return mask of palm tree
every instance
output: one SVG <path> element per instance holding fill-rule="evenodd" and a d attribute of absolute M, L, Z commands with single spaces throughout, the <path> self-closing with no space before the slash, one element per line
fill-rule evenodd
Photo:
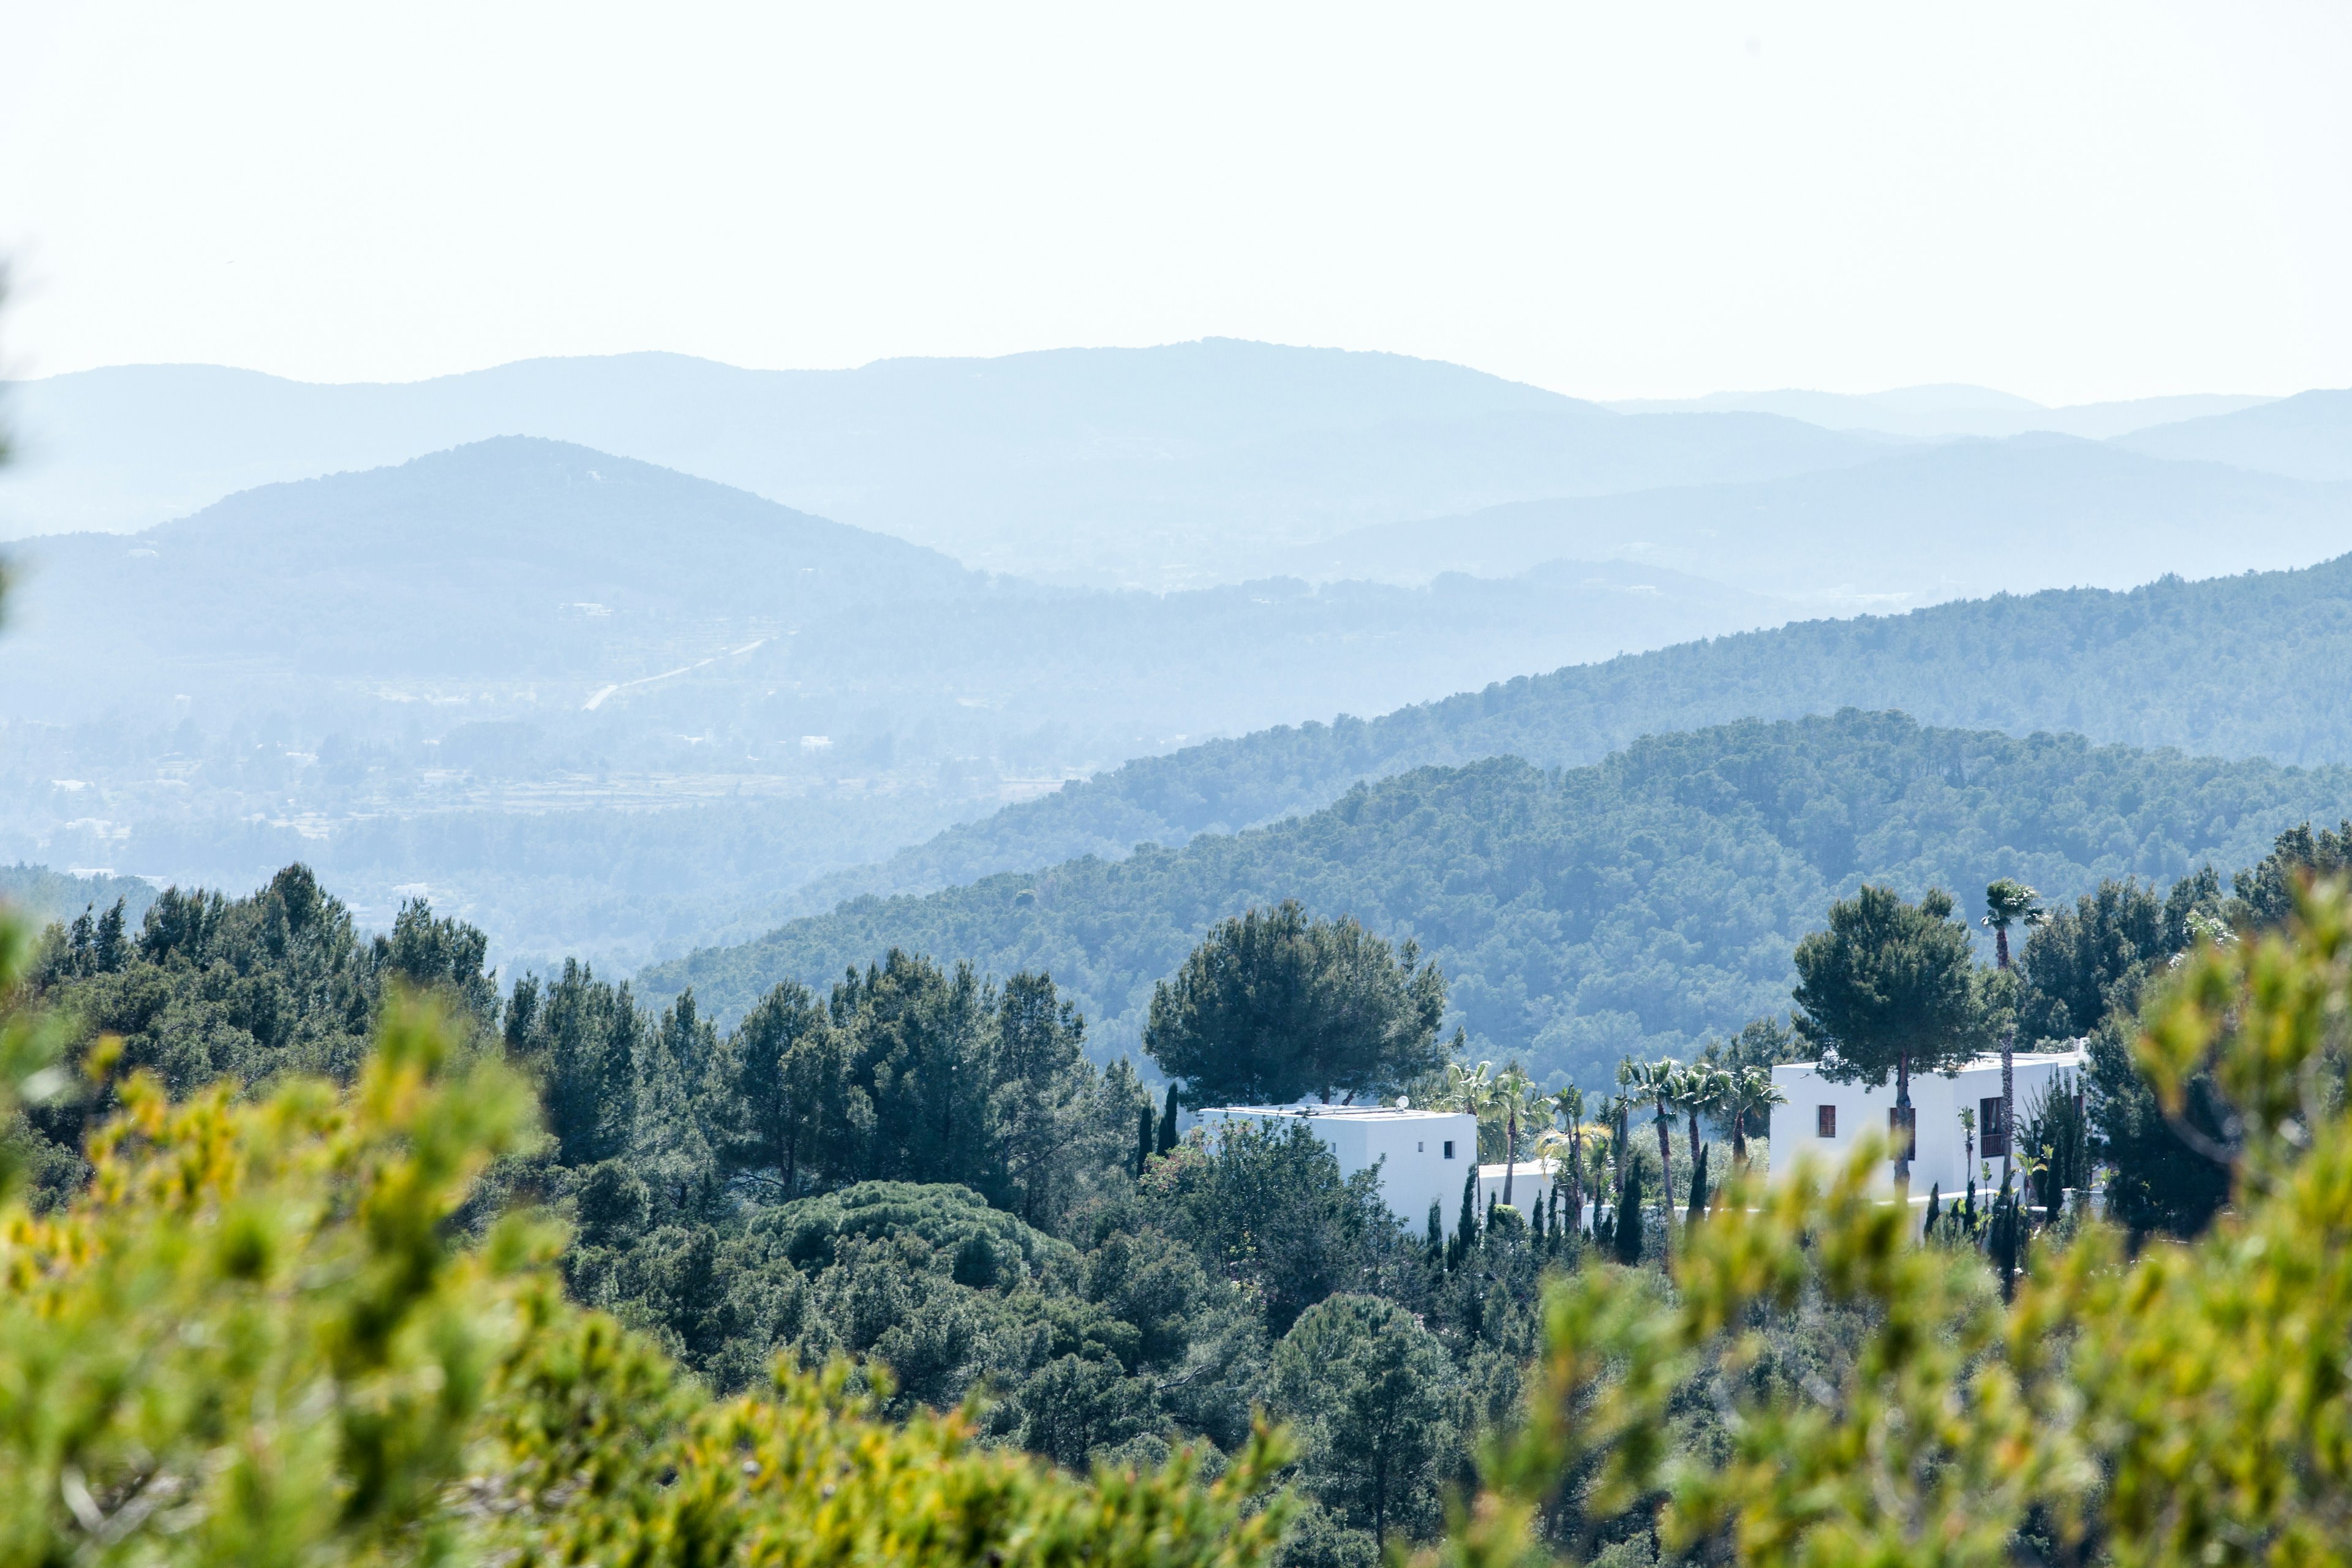
<path fill-rule="evenodd" d="M 1518 1138 L 1522 1120 L 1531 1112 L 1538 1100 L 1531 1079 L 1515 1061 L 1495 1080 L 1492 1102 L 1495 1112 L 1505 1124 L 1505 1176 L 1501 1201 L 1507 1206 L 1513 1205 L 1513 1180 L 1518 1148 Z"/>
<path fill-rule="evenodd" d="M 1997 966 L 2004 973 L 2011 968 L 2008 932 L 2013 923 L 2032 929 L 2044 924 L 2047 918 L 2035 890 L 2012 879 L 2004 878 L 1989 884 L 1986 893 L 1987 912 L 1980 922 L 1995 933 Z M 2015 1031 L 2013 1022 L 2003 1033 L 2000 1050 L 2001 1072 L 2001 1114 L 2003 1140 L 2003 1178 L 2006 1183 L 2011 1173 L 2015 1131 L 2013 1089 L 2013 1053 Z"/>
<path fill-rule="evenodd" d="M 1661 1246 L 1665 1246 L 1671 1231 L 1673 1182 L 1671 1161 L 1671 1110 L 1682 1092 L 1681 1069 L 1670 1058 L 1649 1063 L 1621 1062 L 1619 1076 L 1635 1100 L 1654 1100 L 1655 1110 L 1654 1122 L 1662 1160 L 1662 1183 L 1667 1223 L 1661 1229 Z"/>
<path fill-rule="evenodd" d="M 1788 1103 L 1786 1096 L 1773 1084 L 1769 1068 L 1749 1065 L 1727 1072 L 1712 1112 L 1717 1120 L 1725 1122 L 1730 1131 L 1736 1169 L 1745 1170 L 1747 1161 L 1745 1121 L 1752 1115 L 1767 1111 L 1772 1106 Z"/>
<path fill-rule="evenodd" d="M 1582 1157 L 1584 1099 L 1581 1089 L 1572 1084 L 1550 1097 L 1557 1114 L 1566 1123 L 1569 1147 L 1569 1166 L 1570 1173 L 1570 1201 L 1578 1226 L 1581 1226 L 1583 1164 Z"/>
<path fill-rule="evenodd" d="M 1695 1161 L 1701 1144 L 1699 1125 L 1701 1115 L 1719 1121 L 1721 1100 L 1728 1087 L 1731 1073 L 1712 1062 L 1701 1061 L 1683 1069 L 1680 1102 L 1687 1115 L 1688 1149 Z"/>
<path fill-rule="evenodd" d="M 1486 1133 L 1496 1113 L 1497 1084 L 1491 1061 L 1481 1061 L 1473 1068 L 1465 1068 L 1458 1062 L 1449 1062 L 1445 1068 L 1444 1079 L 1433 1101 L 1436 1109 L 1470 1113 L 1478 1121 L 1480 1148 L 1485 1145 Z"/>

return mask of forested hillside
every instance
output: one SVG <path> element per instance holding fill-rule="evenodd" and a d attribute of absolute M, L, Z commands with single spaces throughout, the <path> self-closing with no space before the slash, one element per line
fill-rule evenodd
<path fill-rule="evenodd" d="M 1598 765 L 1550 773 L 1514 758 L 1414 772 L 1354 789 L 1328 809 L 1265 828 L 1000 876 L 925 897 L 863 898 L 740 947 L 706 950 L 641 976 L 647 995 L 692 992 L 715 1015 L 736 1017 L 781 979 L 821 984 L 892 946 L 975 964 L 984 972 L 1047 971 L 1089 1016 L 1097 1048 L 1133 1047 L 1153 982 L 1171 973 L 1211 922 L 1255 905 L 1296 897 L 1318 914 L 1349 914 L 1392 938 L 1414 937 L 1449 975 L 1451 1003 L 1480 1053 L 1520 1056 L 1535 1072 L 1602 1084 L 1622 1057 L 1679 1054 L 1787 1004 L 1790 950 L 1834 895 L 1873 879 L 1914 896 L 1932 886 L 1966 893 L 2004 875 L 2067 899 L 2112 876 L 2172 879 L 2210 861 L 2227 872 L 2259 860 L 2290 822 L 2340 819 L 2352 806 L 2352 768 L 2302 769 L 2093 745 L 2076 737 L 1926 729 L 1899 714 L 1848 711 L 1828 718 L 1740 724 L 1643 740 Z"/>
<path fill-rule="evenodd" d="M 2079 732 L 2096 742 L 2305 764 L 2352 762 L 2352 714 L 2338 699 L 2343 669 L 2352 665 L 2352 555 L 2307 569 L 2191 582 L 2163 580 L 2123 594 L 2084 589 L 1951 604 L 1905 615 L 1802 623 L 1519 679 L 1378 718 L 1285 727 L 1147 759 L 943 833 L 878 865 L 816 882 L 793 903 L 807 913 L 859 894 L 922 891 L 1083 855 L 1120 856 L 1138 842 L 1180 845 L 1199 832 L 1227 832 L 1328 805 L 1353 783 L 1412 767 L 1512 754 L 1548 767 L 1586 764 L 1644 735 L 1752 717 L 1775 719 L 1831 712 L 1846 706 L 1897 708 L 1929 724 Z"/>

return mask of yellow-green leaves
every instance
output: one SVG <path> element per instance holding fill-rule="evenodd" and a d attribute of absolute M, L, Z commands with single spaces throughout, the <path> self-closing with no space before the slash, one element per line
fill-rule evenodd
<path fill-rule="evenodd" d="M 463 1059 L 450 1019 L 423 1001 L 390 1009 L 371 1058 L 349 1090 L 298 1079 L 247 1101 L 225 1087 L 174 1102 L 150 1076 L 116 1085 L 120 1111 L 91 1141 L 92 1180 L 60 1213 L 0 1206 L 0 1567 L 81 1563 L 297 1565 L 471 1561 L 659 1565 L 878 1563 L 1255 1568 L 1277 1544 L 1288 1508 L 1255 1502 L 1288 1452 L 1263 1429 L 1213 1487 L 1202 1485 L 1189 1454 L 1155 1474 L 1071 1479 L 1023 1454 L 973 1447 L 968 1413 L 887 1424 L 838 1366 L 818 1378 L 782 1374 L 768 1395 L 715 1406 L 652 1345 L 568 1304 L 547 1265 L 557 1237 L 513 1215 L 468 1246 L 451 1224 L 487 1164 L 531 1136 L 536 1113 L 525 1084 L 498 1062 Z M 42 1068 L 41 1024 L 20 1012 L 0 1016 L 0 1062 L 18 1083 Z"/>
<path fill-rule="evenodd" d="M 1917 1244 L 1910 1216 L 1870 1191 L 1880 1151 L 1864 1149 L 1834 1175 L 1808 1170 L 1769 1188 L 1729 1186 L 1716 1215 L 1691 1227 L 1673 1281 L 1612 1268 L 1554 1283 L 1528 1428 L 1488 1458 L 1488 1492 L 1465 1522 L 1455 1550 L 1466 1562 L 1514 1563 L 1530 1555 L 1539 1513 L 1571 1479 L 1590 1512 L 1650 1509 L 1664 1543 L 1759 1564 L 1987 1563 L 2008 1562 L 2023 1525 L 2084 1537 L 2117 1564 L 2352 1563 L 2352 1124 L 2343 1095 L 2352 911 L 2340 885 L 2307 889 L 2286 931 L 2200 948 L 2151 1001 L 2140 1054 L 2158 1090 L 2177 1111 L 2191 1075 L 2210 1071 L 2233 1111 L 2240 1147 L 2235 1205 L 2193 1246 L 2153 1244 L 2132 1258 L 2117 1233 L 2092 1225 L 2064 1250 L 2038 1249 L 2014 1306 L 2005 1309 L 1974 1254 Z M 1803 1310 L 1812 1301 L 1848 1309 L 1859 1328 L 1840 1382 L 1812 1385 L 1756 1377 L 1759 1311 Z M 1674 1441 L 1675 1402 L 1696 1395 L 1717 1401 L 1731 1436 L 1727 1450 L 1698 1454 Z"/>

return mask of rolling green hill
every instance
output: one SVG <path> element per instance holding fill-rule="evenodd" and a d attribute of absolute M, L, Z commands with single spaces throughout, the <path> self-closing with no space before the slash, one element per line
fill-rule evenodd
<path fill-rule="evenodd" d="M 2352 805 L 2352 768 L 2305 769 L 2093 745 L 2078 737 L 1927 729 L 1900 714 L 1844 711 L 1832 718 L 1738 724 L 1643 740 L 1597 765 L 1552 773 L 1511 757 L 1411 773 L 1352 789 L 1327 810 L 1240 834 L 1204 834 L 1180 849 L 1148 846 L 1120 860 L 1082 858 L 1044 870 L 999 875 L 925 897 L 863 898 L 741 946 L 706 950 L 644 972 L 641 989 L 666 995 L 690 986 L 707 1010 L 736 1016 L 779 979 L 821 984 L 896 945 L 1003 973 L 1041 967 L 1083 1003 L 1097 1050 L 1135 1047 L 1153 982 L 1171 973 L 1208 924 L 1251 905 L 1288 897 L 1422 942 L 1452 977 L 1452 1004 L 1478 1052 L 1517 1055 L 1538 1073 L 1599 1083 L 1622 1054 L 1672 1052 L 1786 1005 L 1791 948 L 1837 895 L 1878 879 L 1915 895 L 1932 884 L 1971 896 L 1997 875 L 2018 876 L 2054 898 L 2074 897 L 2109 875 L 2169 879 L 2210 860 L 2226 871 L 2256 860 L 2289 822 L 2339 819 Z"/>
<path fill-rule="evenodd" d="M 1425 765 L 1512 754 L 1547 767 L 1587 764 L 1644 735 L 1749 718 L 1782 719 L 1852 707 L 1897 708 L 1929 724 L 2081 733 L 2096 742 L 2305 764 L 2352 762 L 2352 711 L 2341 700 L 2344 669 L 2352 667 L 2352 555 L 2310 568 L 2191 582 L 2168 579 L 2125 593 L 2082 589 L 1948 604 L 1901 616 L 1811 622 L 1708 639 L 1509 681 L 1372 719 L 1277 728 L 1146 759 L 944 832 L 879 864 L 818 880 L 780 912 L 816 912 L 859 894 L 919 892 L 1084 855 L 1120 856 L 1137 843 L 1181 844 L 1198 833 L 1232 831 L 1328 805 L 1355 782 Z"/>

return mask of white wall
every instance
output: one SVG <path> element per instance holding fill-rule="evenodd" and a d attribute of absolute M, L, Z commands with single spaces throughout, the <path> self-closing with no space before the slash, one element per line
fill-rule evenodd
<path fill-rule="evenodd" d="M 1268 1125 L 1303 1117 L 1311 1131 L 1334 1152 L 1343 1174 L 1350 1176 L 1380 1163 L 1382 1192 L 1391 1211 L 1417 1236 L 1423 1234 L 1431 1202 L 1437 1202 L 1444 1232 L 1450 1237 L 1458 1218 L 1464 1183 L 1476 1158 L 1476 1121 L 1467 1113 L 1381 1108 L 1315 1107 L 1216 1107 L 1201 1111 L 1200 1121 L 1213 1139 L 1223 1126 L 1243 1122 Z"/>
<path fill-rule="evenodd" d="M 1532 1224 L 1536 1205 L 1549 1198 L 1559 1163 L 1549 1161 L 1524 1161 L 1508 1167 L 1511 1178 L 1510 1205 Z M 1502 1201 L 1507 1166 L 1501 1163 L 1481 1165 L 1478 1206 L 1482 1216 L 1488 1200 Z M 1591 1203 L 1589 1192 L 1584 1208 L 1588 1225 Z"/>
<path fill-rule="evenodd" d="M 1896 1091 L 1892 1077 L 1882 1086 L 1834 1083 L 1822 1077 L 1814 1063 L 1773 1068 L 1774 1083 L 1790 1102 L 1772 1110 L 1769 1152 L 1771 1174 L 1783 1176 L 1807 1157 L 1841 1164 L 1867 1131 L 1885 1137 Z M 1934 1184 L 1948 1197 L 1963 1190 L 1969 1173 L 1963 1131 L 1957 1113 L 1963 1107 L 1979 1110 L 1979 1184 L 1983 1189 L 1982 1164 L 1991 1164 L 1993 1188 L 1999 1187 L 2000 1160 L 1983 1156 L 1981 1101 L 2000 1094 L 1999 1058 L 1980 1058 L 1955 1076 L 1915 1075 L 1910 1083 L 1918 1142 L 1909 1190 L 1921 1201 Z M 2017 1053 L 2012 1060 L 2016 1117 L 2021 1128 L 2044 1086 L 2062 1071 L 2079 1078 L 2088 1057 L 2078 1049 L 2056 1053 Z M 1824 1105 L 1836 1109 L 1836 1135 L 1825 1139 L 1817 1132 L 1818 1111 Z M 1892 1161 L 1880 1167 L 1880 1182 L 1892 1188 Z"/>

